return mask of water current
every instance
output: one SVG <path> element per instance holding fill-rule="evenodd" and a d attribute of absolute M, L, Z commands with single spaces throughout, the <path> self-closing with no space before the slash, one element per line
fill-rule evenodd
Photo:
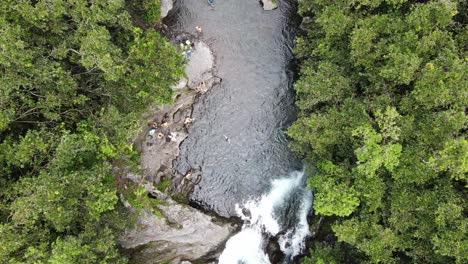
<path fill-rule="evenodd" d="M 303 172 L 296 172 L 291 173 L 288 178 L 276 179 L 271 182 L 272 187 L 269 192 L 258 199 L 252 199 L 242 206 L 237 205 L 236 208 L 237 213 L 244 222 L 242 230 L 227 241 L 226 246 L 219 259 L 219 264 L 237 264 L 241 263 L 250 264 L 267 264 L 271 263 L 265 251 L 265 247 L 268 242 L 268 238 L 277 237 L 280 248 L 284 255 L 282 262 L 288 263 L 305 248 L 305 238 L 310 235 L 307 219 L 307 215 L 311 207 L 312 199 L 312 192 L 306 188 L 305 189 Z"/>
<path fill-rule="evenodd" d="M 241 217 L 244 221 L 244 229 L 228 241 L 219 263 L 269 263 L 263 251 L 267 237 L 282 233 L 279 243 L 286 256 L 296 255 L 307 232 L 307 222 L 305 218 L 310 207 L 311 196 L 304 188 L 302 173 L 297 172 L 302 167 L 289 150 L 283 132 L 295 118 L 294 97 L 291 87 L 293 76 L 291 68 L 293 39 L 298 25 L 294 0 L 279 1 L 279 9 L 265 12 L 257 0 L 216 0 L 213 8 L 208 5 L 206 0 L 178 0 L 166 21 L 172 31 L 194 33 L 196 25 L 203 28 L 202 40 L 210 45 L 215 55 L 217 75 L 223 79 L 222 83 L 200 97 L 194 108 L 193 116 L 195 120 L 188 137 L 181 145 L 181 153 L 174 166 L 182 174 L 193 168 L 202 170 L 202 179 L 190 198 L 193 204 L 224 217 Z M 235 250 L 244 252 L 253 251 L 245 256 L 234 255 Z M 247 241 L 251 244 L 245 247 Z"/>

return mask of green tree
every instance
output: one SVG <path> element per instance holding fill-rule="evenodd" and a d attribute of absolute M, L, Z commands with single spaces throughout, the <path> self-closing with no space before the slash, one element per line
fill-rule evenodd
<path fill-rule="evenodd" d="M 114 162 L 120 159 L 124 160 L 134 154 L 131 144 L 142 112 L 152 103 L 169 103 L 172 99 L 171 87 L 183 73 L 182 58 L 163 36 L 151 29 L 145 31 L 133 25 L 124 0 L 110 1 L 105 0 L 85 1 L 59 0 L 19 1 L 0 1 L 0 4 L 0 149 L 0 263 L 121 263 L 125 261 L 116 248 L 117 237 L 125 224 L 126 217 L 118 198 L 118 190 L 112 168 Z"/>
<path fill-rule="evenodd" d="M 406 262 L 423 263 L 465 263 L 468 258 L 466 199 L 468 147 L 466 141 L 468 91 L 466 50 L 466 1 L 425 1 L 391 0 L 341 1 L 299 0 L 299 14 L 312 17 L 312 23 L 308 24 L 307 34 L 296 39 L 296 55 L 301 61 L 300 79 L 293 85 L 297 93 L 297 105 L 300 111 L 298 119 L 288 130 L 291 149 L 303 157 L 313 175 L 309 180 L 309 186 L 315 189 L 314 208 L 316 214 L 330 217 L 331 228 L 338 241 L 335 246 L 347 245 L 345 254 L 365 255 L 369 262 L 394 263 Z M 339 261 L 340 257 L 336 249 L 316 245 L 310 260 L 315 259 L 313 263 Z"/>

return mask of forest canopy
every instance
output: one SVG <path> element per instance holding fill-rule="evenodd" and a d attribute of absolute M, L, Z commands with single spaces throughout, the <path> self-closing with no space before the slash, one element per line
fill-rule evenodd
<path fill-rule="evenodd" d="M 312 19 L 305 25 L 306 34 L 298 38 L 295 53 L 301 62 L 300 78 L 295 84 L 300 118 L 287 130 L 291 140 L 290 147 L 305 159 L 312 176 L 307 183 L 315 190 L 314 209 L 317 216 L 327 217 L 327 227 L 334 235 L 336 241 L 318 243 L 304 263 L 378 262 L 383 263 L 464 263 L 468 262 L 467 217 L 467 183 L 468 161 L 467 116 L 468 97 L 467 64 L 468 23 L 466 1 L 348 0 L 329 1 L 315 0 L 299 0 L 299 13 Z"/>
<path fill-rule="evenodd" d="M 51 0 L 25 1 L 8 0 L 0 2 L 0 254 L 0 263 L 118 263 L 125 262 L 116 248 L 116 240 L 125 218 L 117 208 L 119 203 L 113 171 L 113 163 L 121 159 L 131 159 L 135 153 L 131 143 L 143 111 L 152 103 L 169 103 L 172 99 L 171 85 L 183 74 L 182 59 L 164 37 L 152 29 L 145 30 L 134 26 L 129 11 L 146 1 L 102 0 L 87 1 L 67 0 Z M 153 1 L 154 6 L 141 6 L 140 11 L 159 11 L 159 1 Z M 148 21 L 154 24 L 159 17 L 153 15 Z"/>

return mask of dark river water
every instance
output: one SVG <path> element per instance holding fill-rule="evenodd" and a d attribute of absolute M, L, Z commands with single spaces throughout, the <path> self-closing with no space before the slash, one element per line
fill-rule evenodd
<path fill-rule="evenodd" d="M 172 31 L 194 33 L 197 24 L 203 28 L 202 40 L 210 45 L 216 57 L 216 66 L 217 74 L 224 81 L 200 97 L 194 108 L 194 123 L 188 137 L 181 145 L 181 154 L 176 163 L 176 169 L 184 174 L 189 168 L 201 168 L 203 178 L 190 197 L 192 202 L 205 209 L 226 217 L 236 216 L 235 203 L 241 204 L 250 199 L 261 196 L 271 187 L 271 180 L 287 176 L 291 171 L 300 169 L 301 165 L 287 148 L 287 143 L 283 132 L 295 118 L 294 97 L 291 86 L 293 75 L 291 68 L 293 38 L 298 25 L 294 1 L 281 1 L 278 9 L 271 11 L 264 11 L 257 0 L 215 0 L 215 7 L 211 9 L 206 0 L 178 0 L 166 21 Z"/>

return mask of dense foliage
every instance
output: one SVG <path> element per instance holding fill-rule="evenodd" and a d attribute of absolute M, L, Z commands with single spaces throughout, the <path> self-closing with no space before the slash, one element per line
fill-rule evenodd
<path fill-rule="evenodd" d="M 300 117 L 288 130 L 293 150 L 304 157 L 313 175 L 309 180 L 309 186 L 315 189 L 314 207 L 316 215 L 329 217 L 332 231 L 338 240 L 334 245 L 317 245 L 305 263 L 339 263 L 343 261 L 343 254 L 354 254 L 355 258 L 344 262 L 401 263 L 466 263 L 468 259 L 467 178 L 468 166 L 467 111 L 468 102 L 467 57 L 467 1 L 349 0 L 326 1 L 322 0 L 299 0 L 299 12 L 304 16 L 312 16 L 312 21 L 307 25 L 307 35 L 297 39 L 296 54 L 302 62 L 300 77 L 295 86 Z"/>
<path fill-rule="evenodd" d="M 126 9 L 129 4 L 122 0 L 23 0 L 2 0 L 0 6 L 0 263 L 119 263 L 124 261 L 116 247 L 116 236 L 126 218 L 118 209 L 119 203 L 111 163 L 134 154 L 131 143 L 140 115 L 151 102 L 168 103 L 172 96 L 169 86 L 179 79 L 183 71 L 180 57 L 164 38 L 153 30 L 144 31 L 132 25 L 131 18 Z"/>
<path fill-rule="evenodd" d="M 137 15 L 138 17 L 142 17 L 144 21 L 147 25 L 153 25 L 157 24 L 160 20 L 161 12 L 161 6 L 160 4 L 161 0 L 128 0 L 128 7 L 129 5 L 131 11 Z"/>

